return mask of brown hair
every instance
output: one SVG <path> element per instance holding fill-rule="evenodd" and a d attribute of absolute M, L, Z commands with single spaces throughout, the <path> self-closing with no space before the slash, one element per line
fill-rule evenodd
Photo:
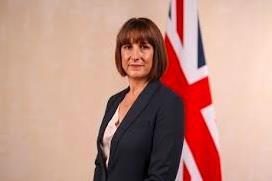
<path fill-rule="evenodd" d="M 154 51 L 152 67 L 148 77 L 149 80 L 157 80 L 161 77 L 165 70 L 167 66 L 167 55 L 165 46 L 162 35 L 159 29 L 154 22 L 147 18 L 132 18 L 127 21 L 124 24 L 121 28 L 117 36 L 116 42 L 115 57 L 115 61 L 117 69 L 121 76 L 126 76 L 126 72 L 122 69 L 121 49 L 122 45 L 134 42 L 137 43 L 145 42 L 146 41 L 153 46 Z"/>

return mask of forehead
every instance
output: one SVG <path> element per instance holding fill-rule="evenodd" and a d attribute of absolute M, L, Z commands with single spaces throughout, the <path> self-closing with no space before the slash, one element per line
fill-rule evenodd
<path fill-rule="evenodd" d="M 153 38 L 152 34 L 149 31 L 141 29 L 129 29 L 120 34 L 119 41 L 121 45 L 125 44 L 134 43 L 146 43 L 153 44 L 154 41 Z"/>

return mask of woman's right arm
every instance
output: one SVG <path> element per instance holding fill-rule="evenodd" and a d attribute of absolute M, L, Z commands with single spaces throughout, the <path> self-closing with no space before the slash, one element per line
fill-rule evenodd
<path fill-rule="evenodd" d="M 93 181 L 101 181 L 102 179 L 102 171 L 103 167 L 99 161 L 99 154 L 98 152 L 95 160 L 95 167 Z"/>
<path fill-rule="evenodd" d="M 101 159 L 102 160 L 104 159 L 100 158 L 101 156 L 101 154 L 99 154 L 99 150 L 97 150 L 97 155 L 95 161 L 95 167 L 93 181 L 102 181 L 103 179 L 102 180 L 103 174 L 103 163 L 101 163 Z M 110 97 L 107 103 L 106 109 L 104 115 L 104 117 L 106 113 L 111 105 L 113 101 L 113 97 L 114 96 Z"/>

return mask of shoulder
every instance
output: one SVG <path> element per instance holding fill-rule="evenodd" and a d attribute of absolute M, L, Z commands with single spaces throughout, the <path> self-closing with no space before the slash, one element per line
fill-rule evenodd
<path fill-rule="evenodd" d="M 177 128 L 181 128 L 181 125 L 183 121 L 184 113 L 184 104 L 182 98 L 176 93 L 165 85 L 161 84 L 157 94 L 156 95 L 156 99 L 155 103 L 157 103 L 157 116 L 159 124 L 164 125 L 166 124 L 171 127 L 171 129 Z"/>
<path fill-rule="evenodd" d="M 160 89 L 158 91 L 157 98 L 163 103 L 165 103 L 174 102 L 183 104 L 181 103 L 183 102 L 181 97 L 176 93 L 172 90 L 160 82 L 159 83 Z"/>

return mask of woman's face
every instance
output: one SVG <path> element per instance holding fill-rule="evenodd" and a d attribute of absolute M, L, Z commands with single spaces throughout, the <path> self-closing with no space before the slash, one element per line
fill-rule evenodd
<path fill-rule="evenodd" d="M 145 80 L 147 79 L 149 74 L 152 67 L 154 50 L 152 45 L 145 41 L 146 42 L 134 43 L 124 44 L 121 48 L 122 67 L 126 73 L 129 79 L 137 79 L 137 80 L 141 79 Z"/>

